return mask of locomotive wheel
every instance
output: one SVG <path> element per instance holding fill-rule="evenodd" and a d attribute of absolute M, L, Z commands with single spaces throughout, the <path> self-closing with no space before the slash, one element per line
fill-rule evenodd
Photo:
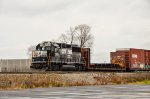
<path fill-rule="evenodd" d="M 78 65 L 75 65 L 76 69 L 76 71 L 82 71 L 82 66 Z"/>
<path fill-rule="evenodd" d="M 78 65 L 75 65 L 75 71 L 78 71 L 79 69 Z"/>
<path fill-rule="evenodd" d="M 60 66 L 59 65 L 55 65 L 53 64 L 50 69 L 52 71 L 59 71 L 60 70 Z"/>
<path fill-rule="evenodd" d="M 63 69 L 62 65 L 59 65 L 59 70 L 62 71 Z"/>
<path fill-rule="evenodd" d="M 79 70 L 77 71 L 82 71 L 82 67 L 83 66 L 79 65 Z"/>
<path fill-rule="evenodd" d="M 59 66 L 58 65 L 54 65 L 53 68 L 54 71 L 59 71 Z"/>
<path fill-rule="evenodd" d="M 52 72 L 53 71 L 55 70 L 55 69 L 53 65 L 51 67 Z"/>

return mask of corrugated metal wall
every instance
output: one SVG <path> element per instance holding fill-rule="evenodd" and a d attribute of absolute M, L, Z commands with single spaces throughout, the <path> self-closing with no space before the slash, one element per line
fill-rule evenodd
<path fill-rule="evenodd" d="M 0 62 L 0 72 L 30 72 L 31 71 L 30 68 L 30 60 L 28 59 L 1 59 Z"/>

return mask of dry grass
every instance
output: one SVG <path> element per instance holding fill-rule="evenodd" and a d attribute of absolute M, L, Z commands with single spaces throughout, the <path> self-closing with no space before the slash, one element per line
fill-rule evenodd
<path fill-rule="evenodd" d="M 82 73 L 64 74 L 0 74 L 0 89 L 19 89 L 28 88 L 45 87 L 56 87 L 77 86 L 94 85 L 99 85 L 116 84 L 126 84 L 135 82 L 140 81 L 147 80 L 149 79 L 150 81 L 150 73 L 141 73 L 125 74 L 107 73 L 93 73 L 89 72 L 91 73 Z"/>
<path fill-rule="evenodd" d="M 146 78 L 146 80 L 134 82 L 130 84 L 143 84 L 150 85 L 150 80 L 147 80 Z"/>

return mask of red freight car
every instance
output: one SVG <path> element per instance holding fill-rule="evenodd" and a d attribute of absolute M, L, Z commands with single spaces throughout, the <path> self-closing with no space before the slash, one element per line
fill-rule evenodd
<path fill-rule="evenodd" d="M 111 63 L 113 64 L 117 64 L 121 66 L 121 67 L 125 67 L 127 71 L 128 70 L 150 70 L 150 65 L 149 67 L 150 63 L 150 52 L 149 50 L 139 49 L 130 48 L 128 49 L 117 49 L 116 52 L 111 52 Z"/>

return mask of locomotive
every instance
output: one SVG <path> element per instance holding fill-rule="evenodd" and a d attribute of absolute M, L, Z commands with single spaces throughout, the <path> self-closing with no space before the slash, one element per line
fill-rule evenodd
<path fill-rule="evenodd" d="M 77 71 L 83 71 L 87 70 L 94 71 L 96 70 L 101 71 L 150 71 L 150 60 L 149 62 L 150 56 L 150 50 L 136 49 L 130 48 L 132 49 L 125 49 L 117 50 L 116 52 L 112 52 L 110 53 L 110 57 L 111 63 L 90 63 L 90 48 L 82 48 L 77 45 L 72 44 L 60 43 L 59 43 L 47 41 L 40 43 L 36 46 L 36 50 L 32 51 L 32 62 L 30 67 L 36 69 L 41 69 L 55 71 L 59 71 L 64 70 L 64 68 L 68 70 L 70 68 Z M 145 63 L 145 67 L 144 65 Z"/>
<path fill-rule="evenodd" d="M 30 67 L 33 68 L 37 69 L 41 69 L 57 71 L 61 70 L 66 67 L 70 67 L 76 70 L 85 70 L 89 64 L 89 57 L 87 57 L 87 54 L 85 49 L 90 49 L 88 48 L 82 48 L 77 45 L 72 44 L 60 43 L 53 42 L 47 41 L 40 43 L 36 46 L 36 49 L 32 51 L 32 62 Z"/>

